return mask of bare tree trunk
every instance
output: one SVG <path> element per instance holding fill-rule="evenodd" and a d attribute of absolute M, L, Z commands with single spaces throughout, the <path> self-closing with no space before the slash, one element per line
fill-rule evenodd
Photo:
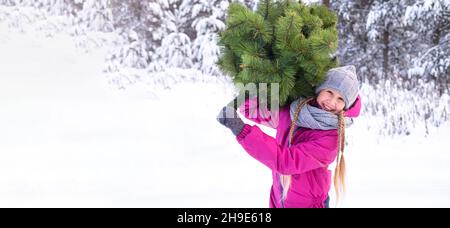
<path fill-rule="evenodd" d="M 433 45 L 439 45 L 441 37 L 442 29 L 442 19 L 438 20 L 438 23 L 433 32 L 432 37 L 431 37 Z M 436 81 L 435 82 L 437 85 L 439 89 L 439 94 L 440 96 L 445 92 L 447 85 L 448 87 L 446 77 L 443 76 L 445 75 L 440 75 L 436 76 L 438 77 Z"/>
<path fill-rule="evenodd" d="M 432 41 L 434 45 L 438 45 L 440 41 L 442 30 L 442 24 L 441 20 L 439 20 L 438 25 L 434 31 L 432 37 Z"/>
<path fill-rule="evenodd" d="M 383 75 L 384 79 L 388 79 L 389 58 L 389 32 L 388 28 L 385 29 L 383 35 L 383 42 L 384 46 L 383 51 Z"/>

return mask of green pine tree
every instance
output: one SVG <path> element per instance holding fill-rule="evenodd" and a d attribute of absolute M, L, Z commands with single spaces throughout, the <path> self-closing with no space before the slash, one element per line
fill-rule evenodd
<path fill-rule="evenodd" d="M 226 29 L 220 33 L 219 45 L 222 49 L 218 64 L 222 71 L 232 77 L 234 83 L 257 83 L 279 83 L 279 101 L 281 107 L 301 96 L 306 97 L 314 95 L 314 87 L 323 82 L 326 73 L 329 69 L 338 65 L 337 59 L 330 56 L 337 50 L 338 36 L 336 27 L 337 21 L 337 16 L 323 5 L 316 4 L 307 6 L 300 1 L 285 0 L 283 1 L 261 0 L 255 13 L 240 3 L 231 3 L 228 10 L 228 16 L 226 20 Z M 270 86 L 268 93 L 270 96 Z"/>

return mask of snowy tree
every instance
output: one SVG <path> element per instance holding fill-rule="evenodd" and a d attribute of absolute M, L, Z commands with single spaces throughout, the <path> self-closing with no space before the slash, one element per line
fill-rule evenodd
<path fill-rule="evenodd" d="M 79 0 L 3 0 L 1 4 L 10 5 L 23 6 L 28 7 L 32 7 L 43 11 L 52 15 L 67 15 L 71 14 L 73 15 L 79 10 L 81 5 Z"/>
<path fill-rule="evenodd" d="M 357 66 L 359 75 L 365 76 L 362 80 L 370 83 L 375 84 L 385 79 L 399 78 L 398 83 L 410 88 L 413 86 L 408 77 L 408 72 L 418 41 L 417 34 L 408 27 L 404 25 L 403 20 L 406 7 L 413 1 L 403 0 L 388 1 L 370 0 L 357 1 L 355 0 L 338 0 L 332 2 L 332 7 L 338 12 L 339 18 L 339 28 L 340 36 L 339 55 L 343 64 L 353 64 Z"/>
<path fill-rule="evenodd" d="M 408 134 L 418 122 L 437 126 L 449 117 L 448 110 L 449 105 L 448 100 L 444 99 L 446 88 L 448 88 L 448 66 L 448 42 L 449 35 L 448 29 L 449 21 L 446 16 L 448 11 L 443 1 L 415 1 L 400 0 L 390 1 L 368 0 L 334 0 L 331 5 L 339 14 L 339 31 L 340 35 L 339 56 L 343 64 L 353 64 L 357 66 L 359 78 L 368 83 L 362 92 L 365 96 L 369 96 L 366 100 L 363 112 L 369 115 L 384 116 L 382 131 L 388 134 Z M 435 72 L 442 77 L 432 76 Z"/>
<path fill-rule="evenodd" d="M 117 69 L 121 66 L 111 67 L 112 62 L 127 67 L 143 68 L 147 67 L 157 47 L 161 45 L 161 40 L 166 34 L 161 22 L 164 16 L 164 10 L 168 9 L 169 3 L 165 0 L 112 0 L 111 5 L 113 16 L 113 22 L 116 33 L 120 34 L 123 42 L 115 51 L 114 49 L 108 58 L 109 69 Z"/>
<path fill-rule="evenodd" d="M 113 0 L 112 4 L 114 19 L 114 26 L 119 32 L 128 34 L 129 31 L 134 31 L 141 39 L 146 41 L 148 47 L 155 46 L 159 46 L 163 37 L 167 34 L 163 33 L 165 29 L 161 23 L 164 17 L 164 11 L 169 8 L 169 1 L 165 0 Z"/>
<path fill-rule="evenodd" d="M 111 0 L 111 6 L 113 15 L 114 27 L 120 29 L 127 29 L 136 31 L 140 33 L 138 27 L 142 26 L 143 27 L 140 23 L 144 7 L 148 1 L 130 0 Z"/>
<path fill-rule="evenodd" d="M 112 0 L 112 7 L 115 29 L 122 35 L 124 40 L 129 40 L 129 34 L 133 33 L 137 35 L 138 39 L 133 41 L 134 45 L 124 44 L 124 48 L 135 46 L 139 43 L 139 50 L 145 50 L 146 53 L 142 53 L 138 56 L 145 57 L 151 71 L 159 71 L 163 69 L 167 66 L 176 67 L 193 67 L 200 70 L 204 73 L 216 75 L 220 73 L 215 65 L 219 51 L 217 44 L 217 33 L 224 28 L 224 21 L 227 7 L 231 0 L 216 0 L 212 1 L 200 0 Z M 128 57 L 123 55 L 126 53 L 134 53 L 134 51 L 128 52 L 122 48 L 110 56 L 113 58 L 118 58 L 122 59 L 114 62 L 130 62 L 122 60 Z M 256 4 L 257 0 L 240 0 L 253 8 Z M 142 65 L 142 59 L 137 60 L 135 66 Z M 177 48 L 174 44 L 180 45 Z"/>
<path fill-rule="evenodd" d="M 427 40 L 429 40 L 435 45 L 439 44 L 444 35 L 450 31 L 450 1 L 446 0 L 421 0 L 416 2 L 412 5 L 407 7 L 405 14 L 404 23 L 407 25 L 413 26 L 415 30 L 421 33 L 424 33 L 424 37 L 421 38 L 427 37 Z"/>
<path fill-rule="evenodd" d="M 15 0 L 0 0 L 0 5 L 10 6 L 14 6 L 15 4 Z"/>
<path fill-rule="evenodd" d="M 218 38 L 217 34 L 226 27 L 224 23 L 230 0 L 183 0 L 181 3 L 180 8 L 185 8 L 189 10 L 186 16 L 186 20 L 183 24 L 182 31 L 190 37 L 192 42 L 192 53 L 194 68 L 198 69 L 202 72 L 207 74 L 218 75 L 221 73 L 215 64 L 220 53 L 220 49 L 217 44 Z M 255 10 L 257 0 L 242 0 L 238 1 Z"/>
<path fill-rule="evenodd" d="M 203 73 L 217 75 L 221 73 L 215 65 L 221 50 L 217 44 L 218 40 L 217 34 L 225 28 L 224 19 L 226 10 L 228 6 L 228 1 L 216 0 L 217 1 L 195 0 L 191 8 L 191 13 L 190 17 L 192 22 L 188 22 L 195 30 L 195 37 L 192 46 L 194 67 L 202 71 Z"/>
<path fill-rule="evenodd" d="M 414 65 L 409 71 L 409 76 L 412 78 L 422 77 L 425 81 L 435 81 L 438 86 L 440 95 L 449 92 L 450 76 L 450 1 L 440 0 L 422 0 L 415 3 L 407 8 L 404 20 L 405 25 L 409 26 L 419 34 L 418 39 L 422 42 L 415 48 L 419 49 L 418 56 L 413 61 Z"/>
<path fill-rule="evenodd" d="M 163 40 L 162 45 L 157 51 L 160 56 L 164 66 L 171 67 L 191 68 L 193 64 L 191 58 L 191 43 L 190 39 L 186 34 L 176 31 L 171 33 Z"/>
<path fill-rule="evenodd" d="M 78 0 L 79 3 L 83 2 L 83 8 L 78 14 L 79 22 L 83 24 L 88 31 L 97 31 L 110 32 L 114 30 L 113 23 L 113 17 L 111 7 L 110 0 Z"/>
<path fill-rule="evenodd" d="M 338 48 L 338 52 L 337 54 L 342 65 L 347 65 L 349 64 L 357 66 L 358 75 L 362 81 L 373 81 L 373 76 L 371 76 L 376 74 L 369 72 L 374 70 L 371 66 L 371 62 L 366 55 L 366 51 L 368 48 L 368 40 L 366 30 L 366 25 L 365 20 L 369 11 L 370 5 L 367 1 L 334 0 L 330 7 L 335 10 L 338 16 L 339 43 Z M 364 74 L 364 78 L 360 76 Z"/>
<path fill-rule="evenodd" d="M 148 58 L 146 49 L 145 42 L 142 42 L 136 32 L 132 31 L 130 31 L 128 37 L 128 41 L 124 45 L 120 47 L 120 55 L 124 58 L 120 58 L 122 67 L 123 66 L 137 68 L 145 68 L 147 65 L 147 58 Z"/>
<path fill-rule="evenodd" d="M 191 45 L 192 39 L 188 34 L 191 34 L 192 29 L 187 23 L 192 5 L 179 0 L 169 0 L 167 9 L 163 11 L 163 16 L 160 21 L 162 29 L 166 35 L 163 38 L 160 46 L 155 49 L 155 54 L 151 56 L 150 70 L 155 71 L 159 71 L 167 67 L 174 67 L 189 68 L 193 66 Z"/>
<path fill-rule="evenodd" d="M 409 61 L 402 61 L 410 58 L 404 55 L 411 47 L 411 37 L 407 36 L 406 29 L 403 25 L 402 20 L 404 13 L 405 13 L 407 0 L 381 1 L 376 0 L 371 7 L 366 20 L 366 25 L 368 40 L 373 44 L 369 46 L 366 54 L 369 54 L 373 59 L 379 61 L 374 61 L 374 68 L 382 70 L 381 78 L 386 79 L 406 75 L 406 71 L 400 72 L 403 69 L 407 69 Z"/>

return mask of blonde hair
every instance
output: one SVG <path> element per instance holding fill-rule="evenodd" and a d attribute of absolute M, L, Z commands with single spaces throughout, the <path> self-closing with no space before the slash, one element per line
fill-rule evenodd
<path fill-rule="evenodd" d="M 345 191 L 345 162 L 343 154 L 344 150 L 345 142 L 345 122 L 344 111 L 340 111 L 338 114 L 338 151 L 337 160 L 334 177 L 334 186 L 336 193 L 337 199 L 338 203 L 341 196 Z M 287 194 L 290 187 L 292 175 L 280 175 L 281 182 L 282 188 L 283 186 L 282 200 L 285 200 L 287 198 Z M 301 109 L 309 102 L 315 98 L 311 97 L 302 101 L 297 107 L 294 116 L 294 120 L 298 119 Z M 289 142 L 292 142 L 293 135 L 296 125 L 296 121 L 292 121 L 290 128 L 289 135 Z"/>

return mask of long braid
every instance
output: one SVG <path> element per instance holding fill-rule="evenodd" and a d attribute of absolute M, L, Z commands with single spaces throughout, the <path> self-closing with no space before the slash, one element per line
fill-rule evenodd
<path fill-rule="evenodd" d="M 294 114 L 294 118 L 291 124 L 289 134 L 289 142 L 292 142 L 293 136 L 294 131 L 296 126 L 296 121 L 298 118 L 302 108 L 309 102 L 315 98 L 313 97 L 305 99 L 304 100 L 300 102 L 300 103 L 297 107 Z M 291 175 L 281 175 L 281 183 L 283 187 L 283 191 L 282 198 L 283 200 L 286 199 L 288 191 L 290 187 L 291 181 Z"/>
<path fill-rule="evenodd" d="M 345 120 L 344 113 L 342 110 L 338 115 L 338 152 L 334 178 L 334 185 L 337 197 L 337 201 L 338 203 L 341 196 L 345 191 L 345 161 L 344 157 L 345 137 Z"/>
<path fill-rule="evenodd" d="M 304 100 L 298 105 L 296 110 L 294 114 L 294 120 L 297 120 L 299 116 L 300 112 L 304 105 L 308 103 L 309 102 L 315 98 L 308 98 Z M 293 120 L 290 127 L 289 136 L 289 140 L 292 140 L 293 134 L 296 126 L 296 122 L 294 121 Z"/>

